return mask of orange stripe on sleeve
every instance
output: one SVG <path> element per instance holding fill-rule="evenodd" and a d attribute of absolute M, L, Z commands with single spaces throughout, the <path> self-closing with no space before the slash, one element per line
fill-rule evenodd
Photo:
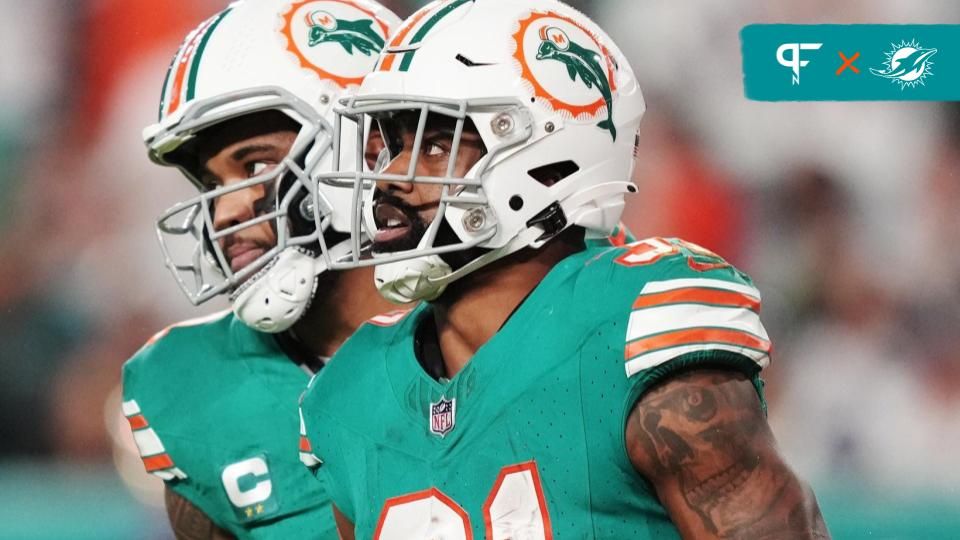
<path fill-rule="evenodd" d="M 299 452 L 310 453 L 312 452 L 312 447 L 309 441 L 306 436 L 301 436 L 299 444 Z"/>
<path fill-rule="evenodd" d="M 128 421 L 132 430 L 140 430 L 145 428 L 149 425 L 146 419 L 142 414 L 138 414 L 127 418 Z"/>
<path fill-rule="evenodd" d="M 771 342 L 741 331 L 715 328 L 691 328 L 657 335 L 635 341 L 627 344 L 625 351 L 625 358 L 629 360 L 644 353 L 672 347 L 702 343 L 718 343 L 752 348 L 769 353 L 771 349 Z"/>
<path fill-rule="evenodd" d="M 646 308 L 661 305 L 684 303 L 691 303 L 710 304 L 731 307 L 745 308 L 760 313 L 760 300 L 739 292 L 694 287 L 678 289 L 657 293 L 640 295 L 633 304 L 634 309 Z"/>
<path fill-rule="evenodd" d="M 142 458 L 144 464 L 147 472 L 152 472 L 171 468 L 175 465 L 167 453 Z"/>

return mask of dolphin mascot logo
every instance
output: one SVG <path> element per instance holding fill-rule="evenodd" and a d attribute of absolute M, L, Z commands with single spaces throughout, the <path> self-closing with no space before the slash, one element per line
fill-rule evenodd
<path fill-rule="evenodd" d="M 610 132 L 615 142 L 617 133 L 613 122 L 612 91 L 601 56 L 597 53 L 571 41 L 564 31 L 558 28 L 544 26 L 539 33 L 542 41 L 536 56 L 537 60 L 555 60 L 561 62 L 566 66 L 569 77 L 572 81 L 576 81 L 578 76 L 582 82 L 590 89 L 596 87 L 606 103 L 608 116 L 606 120 L 600 122 L 597 126 Z"/>
<path fill-rule="evenodd" d="M 307 14 L 306 19 L 309 29 L 309 46 L 313 47 L 323 43 L 339 43 L 349 54 L 353 54 L 354 49 L 367 56 L 380 53 L 385 44 L 384 40 L 372 27 L 373 20 L 367 19 L 362 19 L 354 21 L 338 20 L 330 14 L 324 11 L 314 11 Z"/>
<path fill-rule="evenodd" d="M 928 60 L 939 51 L 935 49 L 924 49 L 914 42 L 908 44 L 904 43 L 894 48 L 893 52 L 887 54 L 888 58 L 884 70 L 870 68 L 870 72 L 875 75 L 900 82 L 901 87 L 909 85 L 913 86 L 920 83 L 925 76 L 933 74 L 929 69 L 934 64 Z"/>

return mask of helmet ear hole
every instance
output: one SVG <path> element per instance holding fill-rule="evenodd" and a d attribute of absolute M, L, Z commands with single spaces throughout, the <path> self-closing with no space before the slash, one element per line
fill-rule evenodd
<path fill-rule="evenodd" d="M 579 171 L 579 167 L 573 160 L 566 160 L 541 166 L 528 171 L 528 175 L 546 187 L 550 187 L 556 184 Z"/>
<path fill-rule="evenodd" d="M 519 211 L 523 208 L 524 204 L 522 197 L 515 195 L 510 198 L 509 203 L 510 208 L 515 211 Z"/>

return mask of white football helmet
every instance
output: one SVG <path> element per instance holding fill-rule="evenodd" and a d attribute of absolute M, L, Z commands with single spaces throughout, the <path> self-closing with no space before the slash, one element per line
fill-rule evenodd
<path fill-rule="evenodd" d="M 143 135 L 151 159 L 161 165 L 177 166 L 202 191 L 195 197 L 174 206 L 158 219 L 157 230 L 166 263 L 191 302 L 197 305 L 223 293 L 232 293 L 233 307 L 242 320 L 260 331 L 274 332 L 285 330 L 305 311 L 313 295 L 317 274 L 330 267 L 332 261 L 348 255 L 352 245 L 349 239 L 327 246 L 326 232 L 339 232 L 340 241 L 351 231 L 351 194 L 310 180 L 319 171 L 328 170 L 331 160 L 333 106 L 357 87 L 372 68 L 399 18 L 373 0 L 240 0 L 200 25 L 187 36 L 174 58 L 163 85 L 158 122 L 146 128 Z M 199 164 L 187 164 L 178 155 L 178 149 L 218 123 L 266 110 L 280 111 L 302 126 L 289 154 L 275 169 L 228 187 L 212 189 L 200 182 Z M 237 272 L 232 271 L 219 241 L 245 228 L 270 221 L 278 239 L 277 245 Z M 213 210 L 216 200 L 225 194 L 263 184 L 273 203 L 251 220 L 220 230 L 214 228 Z M 357 136 L 345 132 L 339 146 L 352 149 Z"/>
<path fill-rule="evenodd" d="M 420 115 L 407 174 L 383 174 L 386 158 L 372 173 L 355 166 L 361 145 L 341 145 L 342 137 L 334 136 L 334 172 L 317 175 L 322 184 L 353 188 L 355 194 L 353 235 L 357 239 L 378 228 L 372 212 L 375 181 L 441 184 L 444 188 L 436 217 L 415 249 L 374 255 L 372 260 L 355 260 L 354 264 L 377 264 L 376 283 L 386 298 L 398 302 L 435 299 L 453 280 L 525 247 L 538 248 L 570 226 L 584 227 L 592 237 L 607 236 L 617 224 L 624 206 L 624 193 L 636 191 L 631 179 L 636 132 L 646 107 L 636 78 L 620 50 L 596 24 L 572 7 L 555 0 L 450 0 L 433 2 L 404 21 L 357 93 L 342 100 L 334 130 L 351 129 L 402 113 Z M 429 115 L 443 115 L 455 128 L 446 176 L 417 176 L 417 161 Z M 486 152 L 462 178 L 451 175 L 467 118 L 478 131 Z M 485 250 L 455 270 L 443 260 L 442 254 L 474 248 Z M 453 243 L 436 241 L 443 221 L 458 237 Z M 539 171 L 551 170 L 551 182 L 539 181 Z"/>

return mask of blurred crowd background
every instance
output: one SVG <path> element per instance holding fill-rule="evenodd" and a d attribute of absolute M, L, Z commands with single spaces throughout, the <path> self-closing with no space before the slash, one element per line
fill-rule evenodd
<path fill-rule="evenodd" d="M 835 538 L 959 538 L 960 527 L 960 250 L 953 243 L 960 235 L 960 105 L 932 103 L 762 103 L 746 101 L 742 90 L 739 31 L 745 24 L 761 22 L 824 23 L 960 23 L 960 5 L 951 0 L 922 1 L 582 0 L 571 2 L 598 21 L 625 51 L 646 93 L 649 111 L 641 129 L 636 178 L 641 192 L 630 201 L 625 220 L 637 236 L 679 236 L 713 249 L 753 276 L 764 295 L 764 320 L 777 348 L 773 366 L 766 374 L 771 423 L 791 464 L 814 485 Z M 120 366 L 155 332 L 170 323 L 220 309 L 224 304 L 192 308 L 163 267 L 153 229 L 153 218 L 192 190 L 176 173 L 148 163 L 139 131 L 155 118 L 161 82 L 170 59 L 186 31 L 227 4 L 224 0 L 0 0 L 0 359 L 0 539 L 109 538 L 169 538 L 156 485 L 127 454 L 128 434 L 117 413 Z M 424 2 L 385 0 L 402 17 Z"/>

